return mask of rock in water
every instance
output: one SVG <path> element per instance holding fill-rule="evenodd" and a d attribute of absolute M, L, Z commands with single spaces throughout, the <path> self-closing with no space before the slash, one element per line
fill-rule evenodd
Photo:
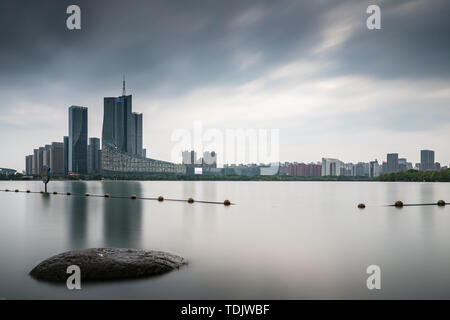
<path fill-rule="evenodd" d="M 51 281 L 66 281 L 70 274 L 66 273 L 67 269 L 70 265 L 76 265 L 81 268 L 81 281 L 95 281 L 119 279 L 146 277 L 162 274 L 174 270 L 188 262 L 182 257 L 159 251 L 147 251 L 134 249 L 114 248 L 92 248 L 90 249 L 70 251 L 59 254 L 45 260 L 36 266 L 29 274 L 36 279 Z"/>

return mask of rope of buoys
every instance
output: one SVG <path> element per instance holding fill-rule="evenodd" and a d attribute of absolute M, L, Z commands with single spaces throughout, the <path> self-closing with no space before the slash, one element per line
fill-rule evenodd
<path fill-rule="evenodd" d="M 45 193 L 44 191 L 32 191 L 28 190 L 24 191 L 20 191 L 18 188 L 13 191 L 20 193 L 38 193 L 48 195 L 52 194 L 55 195 L 62 195 L 64 194 L 68 196 L 74 195 L 72 196 L 95 197 L 99 197 L 121 199 L 144 200 L 156 200 L 160 202 L 166 201 L 183 202 L 193 203 L 195 202 L 207 204 L 222 204 L 225 206 L 235 205 L 228 200 L 224 200 L 223 202 L 215 201 L 195 200 L 191 197 L 186 200 L 182 199 L 177 199 L 165 198 L 162 196 L 158 196 L 157 198 L 149 197 L 139 197 L 135 194 L 128 196 L 113 196 L 108 193 L 102 195 L 86 193 L 82 194 L 74 194 L 70 192 L 63 193 L 55 191 L 51 193 L 49 192 Z M 4 192 L 9 192 L 9 189 L 0 190 Z"/>
<path fill-rule="evenodd" d="M 450 203 L 446 203 L 444 200 L 440 200 L 434 203 L 416 203 L 406 204 L 399 200 L 394 203 L 395 204 L 387 205 L 385 206 L 400 208 L 408 206 L 432 206 L 436 205 L 442 207 L 443 207 Z M 360 203 L 356 206 L 360 209 L 363 209 L 367 206 L 363 203 Z"/>

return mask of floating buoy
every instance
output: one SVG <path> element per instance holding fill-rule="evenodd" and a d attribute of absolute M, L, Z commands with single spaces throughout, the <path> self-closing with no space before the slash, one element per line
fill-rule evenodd
<path fill-rule="evenodd" d="M 228 206 L 232 203 L 228 200 L 225 200 L 224 203 L 225 206 Z"/>
<path fill-rule="evenodd" d="M 133 194 L 133 196 L 132 194 L 130 198 L 134 200 L 135 199 L 137 198 L 136 195 Z"/>
<path fill-rule="evenodd" d="M 363 203 L 359 203 L 357 207 L 360 209 L 364 209 L 365 208 L 365 204 Z"/>
<path fill-rule="evenodd" d="M 89 196 L 89 193 L 85 193 L 85 196 Z"/>
<path fill-rule="evenodd" d="M 30 190 L 26 190 L 27 194 L 28 193 L 32 192 Z"/>
<path fill-rule="evenodd" d="M 69 192 L 65 193 L 69 196 L 71 195 L 71 192 Z"/>
<path fill-rule="evenodd" d="M 403 207 L 403 202 L 401 201 L 396 201 L 394 205 L 395 207 L 399 208 Z"/>
<path fill-rule="evenodd" d="M 439 200 L 437 203 L 438 206 L 445 206 L 446 204 L 447 203 L 443 200 Z"/>
<path fill-rule="evenodd" d="M 15 192 L 19 192 L 19 190 L 17 189 L 15 189 Z"/>
<path fill-rule="evenodd" d="M 162 202 L 163 200 L 164 202 L 164 197 L 163 196 L 159 196 L 158 199 L 158 201 Z"/>
<path fill-rule="evenodd" d="M 52 193 L 55 195 L 59 194 L 55 191 L 55 192 Z"/>
<path fill-rule="evenodd" d="M 192 198 L 190 198 L 186 201 L 189 203 L 194 203 L 194 199 Z"/>
<path fill-rule="evenodd" d="M 104 196 L 105 198 L 109 198 L 111 196 L 107 193 L 105 193 Z"/>

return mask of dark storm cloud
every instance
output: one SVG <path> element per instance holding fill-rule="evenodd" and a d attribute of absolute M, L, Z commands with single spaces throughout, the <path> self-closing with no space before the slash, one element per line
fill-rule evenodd
<path fill-rule="evenodd" d="M 63 1 L 3 1 L 1 35 L 3 40 L 0 61 L 3 80 L 23 77 L 32 81 L 46 77 L 64 81 L 76 86 L 95 83 L 94 88 L 105 87 L 117 82 L 123 72 L 149 87 L 169 87 L 180 91 L 205 82 L 247 80 L 266 68 L 292 57 L 298 45 L 311 46 L 314 17 L 323 9 L 321 4 L 300 7 L 301 3 L 293 1 L 91 1 L 76 1 L 82 12 L 82 31 L 70 31 L 65 28 L 65 8 L 73 2 Z M 259 53 L 262 60 L 245 74 L 236 72 L 233 63 L 240 58 L 233 55 L 240 51 L 244 54 Z"/>
<path fill-rule="evenodd" d="M 329 72 L 337 74 L 360 73 L 378 77 L 427 76 L 449 77 L 450 65 L 445 61 L 450 54 L 446 31 L 450 29 L 450 20 L 445 17 L 450 8 L 448 1 L 429 1 L 415 9 L 409 10 L 400 8 L 411 1 L 378 1 L 382 8 L 382 30 L 376 33 L 365 28 L 367 2 L 361 1 L 139 1 L 2 1 L 0 23 L 1 43 L 0 62 L 2 86 L 19 81 L 25 83 L 62 81 L 77 89 L 105 89 L 118 83 L 122 73 L 128 74 L 130 79 L 144 88 L 167 94 L 178 93 L 206 83 L 221 83 L 247 81 L 261 74 L 270 67 L 307 55 L 309 51 L 320 39 L 320 32 L 327 27 L 326 23 L 338 23 L 352 17 L 350 12 L 358 8 L 357 28 L 344 44 L 335 50 L 322 53 L 338 62 Z M 65 27 L 67 5 L 77 3 L 82 9 L 82 31 L 69 31 Z M 245 56 L 257 55 L 258 60 L 243 71 L 235 66 L 241 58 L 245 64 Z M 330 21 L 322 21 L 321 17 L 343 7 Z"/>

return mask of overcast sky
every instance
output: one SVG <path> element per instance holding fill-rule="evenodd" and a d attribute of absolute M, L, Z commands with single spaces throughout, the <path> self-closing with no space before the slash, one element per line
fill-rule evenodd
<path fill-rule="evenodd" d="M 147 0 L 137 1 L 46 1 L 2 0 L 0 4 L 0 167 L 24 169 L 24 157 L 37 147 L 53 141 L 61 141 L 68 131 L 68 106 L 80 105 L 89 107 L 89 136 L 101 137 L 104 96 L 120 96 L 123 73 L 127 79 L 127 93 L 133 95 L 133 110 L 144 114 L 144 146 L 149 157 L 171 161 L 172 133 L 179 128 L 192 129 L 195 120 L 201 120 L 204 128 L 280 129 L 280 161 L 316 162 L 323 157 L 333 157 L 349 162 L 385 160 L 387 152 L 396 152 L 414 163 L 420 160 L 419 149 L 436 150 L 436 160 L 447 166 L 450 161 L 450 61 L 449 20 L 450 4 L 449 0 L 424 0 L 366 1 L 355 0 L 273 1 L 216 0 L 194 1 Z M 71 31 L 66 28 L 66 7 L 74 3 L 81 7 L 81 30 Z M 366 8 L 370 3 L 381 6 L 381 30 L 368 30 Z"/>

